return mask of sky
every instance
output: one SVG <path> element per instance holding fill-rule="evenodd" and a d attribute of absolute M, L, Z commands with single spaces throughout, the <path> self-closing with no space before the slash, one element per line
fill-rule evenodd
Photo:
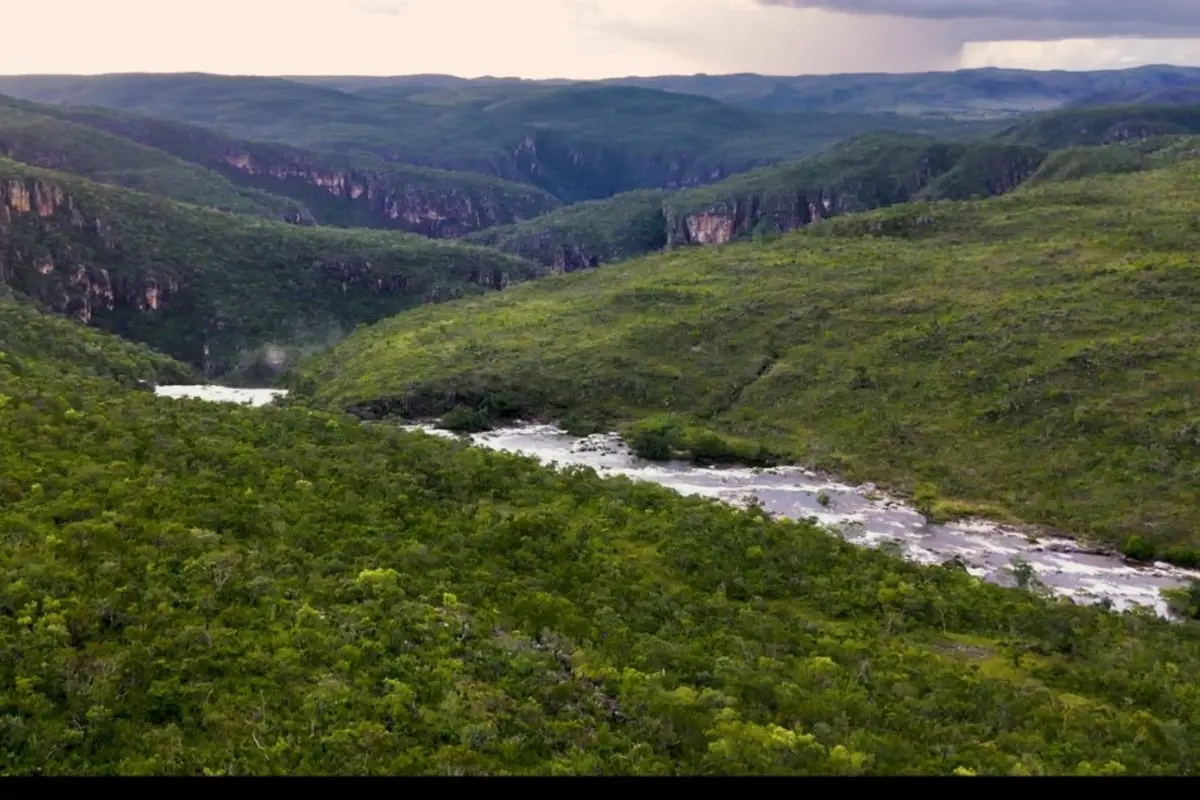
<path fill-rule="evenodd" d="M 0 52 L 0 74 L 200 71 L 230 74 L 295 75 L 394 75 L 422 73 L 588 79 L 640 75 L 752 72 L 786 75 L 852 72 L 902 72 L 994 66 L 1040 69 L 1101 69 L 1165 63 L 1200 66 L 1200 0 L 36 0 L 0 0 L 6 37 Z"/>

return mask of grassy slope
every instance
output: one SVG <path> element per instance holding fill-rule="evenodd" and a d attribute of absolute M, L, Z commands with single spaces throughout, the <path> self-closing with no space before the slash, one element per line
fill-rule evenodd
<path fill-rule="evenodd" d="M 1180 106 L 1120 106 L 1089 109 L 1070 109 L 1034 116 L 1017 123 L 999 135 L 1000 140 L 1047 149 L 1102 145 L 1117 141 L 1169 135 L 1200 134 L 1200 104 Z"/>
<path fill-rule="evenodd" d="M 0 103 L 0 153 L 22 162 L 80 175 L 99 182 L 113 184 L 182 201 L 247 215 L 275 218 L 295 208 L 295 203 L 283 198 L 235 186 L 219 174 L 169 155 L 165 152 L 81 125 Z"/>
<path fill-rule="evenodd" d="M 331 328 L 348 329 L 360 322 L 373 321 L 421 303 L 484 290 L 497 272 L 514 281 L 539 275 L 543 268 L 493 251 L 397 233 L 306 228 L 249 219 L 182 204 L 0 159 L 0 178 L 60 187 L 70 199 L 71 208 L 44 219 L 32 214 L 17 215 L 5 231 L 14 288 L 52 304 L 72 289 L 65 272 L 79 263 L 93 271 L 107 270 L 112 285 L 138 291 L 147 277 L 162 285 L 174 282 L 178 288 L 159 311 L 140 311 L 119 303 L 113 312 L 99 306 L 92 322 L 195 364 L 210 362 L 218 372 L 232 367 L 243 353 L 267 342 L 290 343 L 307 338 L 323 339 Z M 32 261 L 43 254 L 54 260 L 55 272 L 40 275 Z M 100 233 L 91 221 L 101 219 Z"/>
<path fill-rule="evenodd" d="M 76 375 L 33 376 L 0 359 L 0 527 L 0 771 L 4 774 L 1097 774 L 1195 774 L 1200 701 L 1192 678 L 1200 667 L 1200 629 L 1139 615 L 1120 616 L 984 584 L 958 570 L 915 565 L 846 544 L 806 525 L 776 523 L 656 487 L 577 471 L 555 474 L 527 460 L 294 408 L 254 410 L 163 400 Z M 131 349 L 102 334 L 84 331 L 84 338 L 116 352 Z M 60 366 L 96 365 L 70 355 Z M 70 323 L 39 317 L 57 330 Z"/>
<path fill-rule="evenodd" d="M 947 498 L 1000 504 L 1022 518 L 1120 542 L 1137 533 L 1161 545 L 1200 546 L 1196 465 L 1200 456 L 1194 385 L 1198 345 L 1195 310 L 1200 281 L 1193 255 L 1200 240 L 1200 167 L 1193 161 L 1168 170 L 1047 185 L 989 201 L 908 206 L 829 222 L 770 246 L 745 245 L 663 255 L 529 285 L 497 296 L 416 311 L 364 330 L 303 370 L 303 381 L 323 403 L 438 414 L 455 402 L 562 417 L 629 421 L 677 411 L 677 420 L 767 445 L 767 449 L 846 474 L 911 490 L 927 483 Z"/>
<path fill-rule="evenodd" d="M 89 380 L 97 378 L 109 379 L 128 385 L 140 380 L 162 383 L 186 383 L 197 378 L 194 371 L 186 365 L 144 347 L 45 312 L 26 299 L 0 288 L 0 369 L 7 369 L 12 380 L 18 377 L 24 381 Z"/>
<path fill-rule="evenodd" d="M 1046 182 L 1075 180 L 1096 175 L 1111 175 L 1157 169 L 1179 162 L 1200 158 L 1200 136 L 1162 136 L 1138 141 L 1112 145 L 1068 148 L 1051 153 L 1030 181 L 1030 186 Z"/>

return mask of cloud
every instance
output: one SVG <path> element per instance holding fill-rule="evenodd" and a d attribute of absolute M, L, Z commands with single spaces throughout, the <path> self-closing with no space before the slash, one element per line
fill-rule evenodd
<path fill-rule="evenodd" d="M 898 17 L 958 24 L 981 40 L 994 40 L 1002 38 L 1057 39 L 1072 35 L 1151 36 L 1177 36 L 1193 33 L 1200 34 L 1200 2 L 1194 0 L 1035 0 L 756 0 L 760 5 L 801 9 L 817 9 L 855 15 Z"/>
<path fill-rule="evenodd" d="M 400 15 L 405 9 L 408 4 L 407 0 L 392 0 L 392 2 L 363 2 L 359 4 L 359 8 L 362 13 L 369 15 L 385 16 L 394 17 Z"/>
<path fill-rule="evenodd" d="M 1146 61 L 1196 63 L 1200 60 L 1200 32 L 1200 0 L 1074 0 L 889 0 L 458 0 L 207 0 L 200 4 L 155 0 L 55 0 L 51 2 L 0 1 L 5 30 L 54 30 L 55 48 L 36 36 L 10 36 L 0 50 L 0 73 L 200 71 L 278 75 L 450 73 L 469 76 L 502 74 L 534 78 L 593 78 L 632 75 L 750 72 L 788 74 L 945 69 L 986 64 L 1041 67 L 1118 66 Z"/>

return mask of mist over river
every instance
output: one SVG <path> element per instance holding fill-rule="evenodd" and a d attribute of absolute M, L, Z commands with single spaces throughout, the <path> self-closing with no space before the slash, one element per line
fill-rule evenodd
<path fill-rule="evenodd" d="M 839 483 L 799 467 L 760 469 L 706 467 L 684 462 L 650 462 L 634 457 L 616 433 L 577 438 L 549 425 L 523 425 L 474 435 L 469 438 L 477 446 L 535 457 L 548 465 L 590 467 L 602 476 L 619 476 L 656 483 L 683 494 L 710 497 L 739 507 L 754 502 L 773 515 L 793 519 L 812 518 L 855 544 L 871 547 L 889 546 L 908 559 L 936 565 L 958 557 L 976 577 L 1004 585 L 1015 585 L 1009 569 L 1015 557 L 1026 560 L 1049 590 L 1082 603 L 1098 603 L 1108 599 L 1117 610 L 1147 605 L 1166 617 L 1169 611 L 1160 590 L 1183 587 L 1200 574 L 1163 563 L 1141 566 L 1066 538 L 1033 538 L 1027 531 L 983 520 L 933 525 L 906 503 L 878 492 L 873 486 L 855 486 Z M 287 393 L 279 390 L 242 389 L 214 386 L 165 386 L 155 389 L 160 396 L 262 406 Z M 458 436 L 423 424 L 406 428 L 452 439 Z"/>

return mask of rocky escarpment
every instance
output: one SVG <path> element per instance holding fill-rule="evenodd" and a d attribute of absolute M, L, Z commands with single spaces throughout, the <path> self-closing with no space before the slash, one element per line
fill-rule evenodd
<path fill-rule="evenodd" d="M 97 250 L 115 251 L 119 245 L 111 228 L 102 218 L 85 214 L 61 187 L 38 179 L 0 179 L 0 282 L 38 300 L 45 306 L 88 324 L 96 315 L 123 309 L 143 311 L 160 309 L 180 288 L 171 274 L 149 270 L 113 276 L 108 269 L 94 265 L 92 258 Z"/>
<path fill-rule="evenodd" d="M 243 354 L 276 342 L 304 342 L 387 317 L 414 306 L 502 288 L 547 273 L 544 267 L 493 251 L 402 234 L 297 227 L 242 218 L 38 170 L 0 159 L 0 283 L 52 310 L 151 346 L 216 376 L 235 368 Z"/>
<path fill-rule="evenodd" d="M 484 229 L 532 218 L 560 206 L 560 202 L 533 187 L 523 187 L 486 179 L 427 170 L 393 168 L 365 169 L 287 148 L 237 148 L 221 155 L 222 170 L 259 187 L 296 196 L 310 203 L 318 220 L 331 224 L 392 228 L 436 238 L 453 238 Z"/>
<path fill-rule="evenodd" d="M 768 231 L 774 233 L 791 231 L 836 215 L 864 209 L 854 198 L 848 198 L 833 190 L 827 189 L 810 192 L 800 191 L 786 195 L 750 193 L 721 200 L 702 210 L 693 212 L 681 211 L 669 204 L 666 219 L 667 230 L 666 243 L 668 247 L 688 245 L 718 245 L 759 232 Z"/>
<path fill-rule="evenodd" d="M 304 203 L 305 211 L 288 216 L 288 222 L 400 230 L 437 238 L 457 237 L 471 232 L 530 219 L 561 206 L 561 201 L 534 186 L 465 173 L 360 160 L 279 144 L 251 142 L 183 123 L 123 115 L 95 110 L 66 109 L 53 112 L 62 117 L 155 148 L 189 162 L 213 169 L 233 182 Z"/>

